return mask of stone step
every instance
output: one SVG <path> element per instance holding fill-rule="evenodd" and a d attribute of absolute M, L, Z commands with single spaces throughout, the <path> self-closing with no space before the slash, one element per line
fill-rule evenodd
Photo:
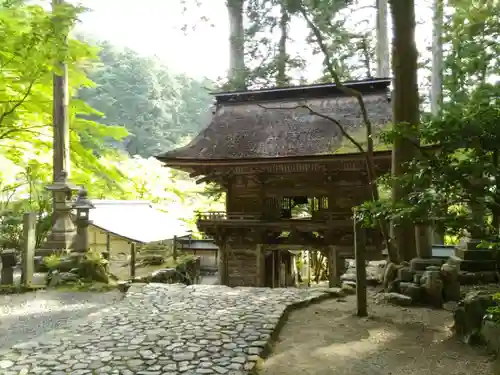
<path fill-rule="evenodd" d="M 497 266 L 497 265 L 496 261 L 490 260 L 463 260 L 460 264 L 460 270 L 462 271 L 471 272 L 492 271 L 496 270 Z"/>
<path fill-rule="evenodd" d="M 496 260 L 496 255 L 494 251 L 485 249 L 470 250 L 462 249 L 456 249 L 454 254 L 464 260 L 476 261 L 491 261 Z"/>

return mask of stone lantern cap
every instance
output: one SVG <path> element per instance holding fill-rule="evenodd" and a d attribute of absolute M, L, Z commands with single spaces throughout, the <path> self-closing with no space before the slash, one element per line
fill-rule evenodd
<path fill-rule="evenodd" d="M 88 198 L 88 193 L 86 189 L 85 188 L 81 188 L 78 193 L 78 194 L 77 198 L 72 207 L 75 209 L 80 210 L 89 210 L 95 208 L 95 207 L 92 203 Z"/>
<path fill-rule="evenodd" d="M 67 173 L 67 172 L 63 170 L 56 179 L 53 184 L 46 186 L 46 190 L 50 191 L 59 192 L 70 192 L 78 190 L 78 186 L 68 182 Z"/>

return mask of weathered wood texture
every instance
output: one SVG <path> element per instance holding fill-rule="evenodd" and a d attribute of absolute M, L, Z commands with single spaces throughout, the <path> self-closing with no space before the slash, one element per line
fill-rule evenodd
<path fill-rule="evenodd" d="M 246 249 L 231 248 L 227 250 L 228 286 L 234 287 L 241 286 L 256 286 L 257 272 L 257 256 L 256 251 L 251 252 Z"/>

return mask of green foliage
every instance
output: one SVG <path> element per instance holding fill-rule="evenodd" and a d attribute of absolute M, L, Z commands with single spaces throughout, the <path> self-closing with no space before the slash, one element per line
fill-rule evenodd
<path fill-rule="evenodd" d="M 196 196 L 203 187 L 193 188 L 193 182 L 184 176 L 177 183 L 169 170 L 156 160 L 130 157 L 120 149 L 122 144 L 128 144 L 138 134 L 141 138 L 138 142 L 143 154 L 154 154 L 185 141 L 204 125 L 211 99 L 206 89 L 211 83 L 192 80 L 187 77 L 170 75 L 167 70 L 153 59 L 143 58 L 130 51 L 120 52 L 105 44 L 100 53 L 102 63 L 98 65 L 98 49 L 81 40 L 71 39 L 64 43 L 66 36 L 82 9 L 68 5 L 59 6 L 52 14 L 39 6 L 27 5 L 22 1 L 0 1 L 0 34 L 3 44 L 0 59 L 0 247 L 21 248 L 22 215 L 28 211 L 37 213 L 37 247 L 42 243 L 51 224 L 51 198 L 44 189 L 52 180 L 52 73 L 61 73 L 53 63 L 59 60 L 67 62 L 71 100 L 69 108 L 71 179 L 75 184 L 87 186 L 91 198 L 124 199 L 146 199 L 162 205 L 174 205 L 180 216 L 193 221 L 192 206 L 201 200 Z M 202 205 L 211 205 L 210 201 L 202 198 Z M 95 85 L 89 78 L 87 73 L 98 81 Z M 133 138 L 129 135 L 127 127 L 132 130 Z"/>
<path fill-rule="evenodd" d="M 104 117 L 93 115 L 89 117 L 103 125 L 122 125 L 130 132 L 129 136 L 117 143 L 116 137 L 110 138 L 109 134 L 90 134 L 85 139 L 85 145 L 100 154 L 109 145 L 121 148 L 130 154 L 147 157 L 158 154 L 186 142 L 190 138 L 196 135 L 200 129 L 208 124 L 212 99 L 208 92 L 214 85 L 209 81 L 197 81 L 183 75 L 173 75 L 157 59 L 142 57 L 130 49 L 120 50 L 107 43 L 99 43 L 101 65 L 95 65 L 87 69 L 90 78 L 96 83 L 94 87 L 83 88 L 79 93 L 79 98 L 103 113 Z M 107 143 L 95 145 L 95 138 L 105 140 L 107 135 Z M 100 128 L 105 131 L 106 126 Z"/>
<path fill-rule="evenodd" d="M 493 297 L 494 306 L 488 308 L 487 310 L 487 314 L 486 318 L 491 321 L 493 321 L 498 324 L 500 324 L 500 293 L 496 293 Z"/>
<path fill-rule="evenodd" d="M 477 212 L 493 214 L 498 210 L 500 201 L 496 185 L 500 179 L 499 155 L 500 135 L 500 103 L 490 100 L 498 95 L 491 96 L 498 88 L 486 84 L 472 92 L 468 103 L 450 106 L 441 120 L 431 120 L 421 124 L 418 133 L 422 143 L 439 145 L 439 152 L 421 149 L 420 157 L 410 163 L 408 173 L 398 178 L 397 183 L 409 188 L 410 193 L 394 207 L 387 202 L 365 203 L 362 211 L 364 222 L 372 224 L 369 212 L 374 216 L 397 221 L 406 217 L 416 222 L 439 222 L 453 234 L 457 234 L 465 229 L 471 233 L 496 234 L 496 229 L 491 227 L 491 221 L 477 216 Z M 415 130 L 404 132 L 394 129 L 386 134 L 386 141 L 390 142 L 396 134 L 410 138 L 415 138 Z"/>
<path fill-rule="evenodd" d="M 43 258 L 43 263 L 47 268 L 49 271 L 53 271 L 58 269 L 58 268 L 61 263 L 61 259 L 62 255 L 60 254 L 52 254 Z"/>

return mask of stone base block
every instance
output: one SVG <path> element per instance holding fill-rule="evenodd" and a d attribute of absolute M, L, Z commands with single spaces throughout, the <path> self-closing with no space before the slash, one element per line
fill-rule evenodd
<path fill-rule="evenodd" d="M 431 258 L 425 259 L 419 258 L 415 258 L 410 261 L 410 266 L 413 271 L 424 271 L 430 266 L 441 267 L 444 262 L 444 260 L 443 259 Z"/>

